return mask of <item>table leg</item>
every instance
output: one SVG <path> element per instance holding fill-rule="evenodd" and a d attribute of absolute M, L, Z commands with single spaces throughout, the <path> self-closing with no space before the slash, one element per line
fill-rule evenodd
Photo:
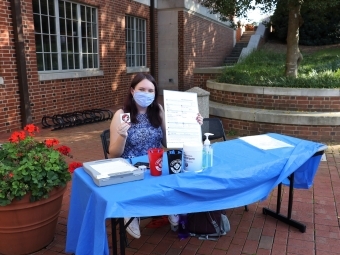
<path fill-rule="evenodd" d="M 116 255 L 117 253 L 117 239 L 116 228 L 117 222 L 115 218 L 111 218 L 111 224 L 112 240 L 112 245 L 113 255 Z"/>
<path fill-rule="evenodd" d="M 126 224 L 125 226 L 124 223 L 124 218 L 118 218 L 120 219 L 112 218 L 111 217 L 111 221 L 112 241 L 112 251 L 113 255 L 118 255 L 117 239 L 116 228 L 117 223 L 119 226 L 120 246 L 120 249 L 121 255 L 125 255 L 125 248 L 127 247 L 128 243 L 126 235 L 126 227 L 131 223 L 134 218 L 133 216 Z"/>
<path fill-rule="evenodd" d="M 288 212 L 287 216 L 280 214 L 281 196 L 281 183 L 278 188 L 277 208 L 276 212 L 267 208 L 263 208 L 263 214 L 271 216 L 289 225 L 299 229 L 301 231 L 300 232 L 304 233 L 306 229 L 305 225 L 297 221 L 291 219 L 292 207 L 293 201 L 293 197 L 294 177 L 294 173 L 292 173 L 289 178 L 290 179 L 289 194 L 288 208 Z"/>
<path fill-rule="evenodd" d="M 301 223 L 291 219 L 293 202 L 294 188 L 294 173 L 293 173 L 288 177 L 290 182 L 289 189 L 288 211 L 287 216 L 280 215 L 281 200 L 282 184 L 282 183 L 278 185 L 278 190 L 277 205 L 276 212 L 267 208 L 263 208 L 263 214 L 269 215 L 287 224 L 297 228 L 303 233 L 307 230 L 305 225 Z M 321 157 L 324 152 L 325 151 L 317 151 L 312 157 Z"/>
<path fill-rule="evenodd" d="M 118 218 L 119 224 L 119 228 L 120 232 L 119 230 L 120 238 L 120 249 L 121 255 L 125 255 L 125 248 L 127 244 L 126 243 L 126 232 L 125 228 L 126 229 L 124 225 L 124 220 L 125 219 L 121 218 L 119 220 Z M 127 223 L 127 224 L 128 225 L 130 222 Z M 131 218 L 130 221 L 132 221 Z"/>
<path fill-rule="evenodd" d="M 277 202 L 277 206 L 276 211 L 278 213 L 280 213 L 281 204 L 282 188 L 282 184 L 281 182 L 278 186 Z"/>

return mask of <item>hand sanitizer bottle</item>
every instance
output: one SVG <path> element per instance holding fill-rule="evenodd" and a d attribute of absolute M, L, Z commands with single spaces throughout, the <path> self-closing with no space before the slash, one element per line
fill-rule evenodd
<path fill-rule="evenodd" d="M 208 167 L 212 167 L 213 165 L 213 149 L 211 145 L 210 141 L 208 137 L 210 136 L 208 135 L 214 135 L 211 133 L 205 133 L 206 138 L 204 142 L 203 151 L 203 169 L 207 168 Z"/>

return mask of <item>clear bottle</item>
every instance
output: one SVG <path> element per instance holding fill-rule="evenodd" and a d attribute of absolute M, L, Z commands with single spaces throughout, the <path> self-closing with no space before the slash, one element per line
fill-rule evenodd
<path fill-rule="evenodd" d="M 213 149 L 212 147 L 209 139 L 209 135 L 214 135 L 211 133 L 205 133 L 206 138 L 203 145 L 203 169 L 214 166 L 213 165 Z"/>
<path fill-rule="evenodd" d="M 180 214 L 179 217 L 178 235 L 178 236 L 180 240 L 182 240 L 186 238 L 190 235 L 187 229 L 187 214 Z"/>

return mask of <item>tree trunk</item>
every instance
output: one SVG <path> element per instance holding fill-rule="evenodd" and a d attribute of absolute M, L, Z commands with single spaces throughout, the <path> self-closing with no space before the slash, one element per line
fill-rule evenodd
<path fill-rule="evenodd" d="M 298 74 L 298 67 L 303 58 L 298 46 L 299 40 L 299 28 L 302 24 L 302 19 L 300 14 L 301 4 L 295 4 L 288 0 L 288 4 L 289 14 L 288 22 L 287 43 L 286 69 L 285 73 L 287 77 L 291 77 L 296 78 Z"/>

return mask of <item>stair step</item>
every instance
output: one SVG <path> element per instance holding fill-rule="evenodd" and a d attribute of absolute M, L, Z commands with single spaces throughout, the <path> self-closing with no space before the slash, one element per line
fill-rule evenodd
<path fill-rule="evenodd" d="M 235 46 L 239 46 L 246 47 L 248 43 L 249 42 L 237 42 Z"/>
<path fill-rule="evenodd" d="M 238 56 L 237 58 L 227 57 L 224 61 L 224 63 L 234 63 L 238 62 L 238 58 L 239 60 Z"/>
<path fill-rule="evenodd" d="M 238 60 L 238 57 L 226 57 L 226 59 L 233 60 Z"/>
<path fill-rule="evenodd" d="M 233 48 L 232 52 L 241 52 L 243 48 L 246 48 L 244 47 L 239 47 L 237 48 Z"/>
<path fill-rule="evenodd" d="M 233 47 L 232 52 L 241 52 L 243 48 L 246 48 L 244 47 L 240 47 L 238 48 L 234 48 Z"/>
<path fill-rule="evenodd" d="M 228 57 L 232 57 L 237 58 L 241 55 L 241 52 L 236 52 L 238 53 L 230 53 Z"/>
<path fill-rule="evenodd" d="M 229 55 L 225 58 L 224 63 L 225 65 L 230 66 L 235 65 L 233 64 L 237 63 L 243 49 L 247 47 L 251 37 L 251 36 L 256 33 L 253 31 L 248 31 L 244 32 L 239 42 L 236 43 Z"/>

